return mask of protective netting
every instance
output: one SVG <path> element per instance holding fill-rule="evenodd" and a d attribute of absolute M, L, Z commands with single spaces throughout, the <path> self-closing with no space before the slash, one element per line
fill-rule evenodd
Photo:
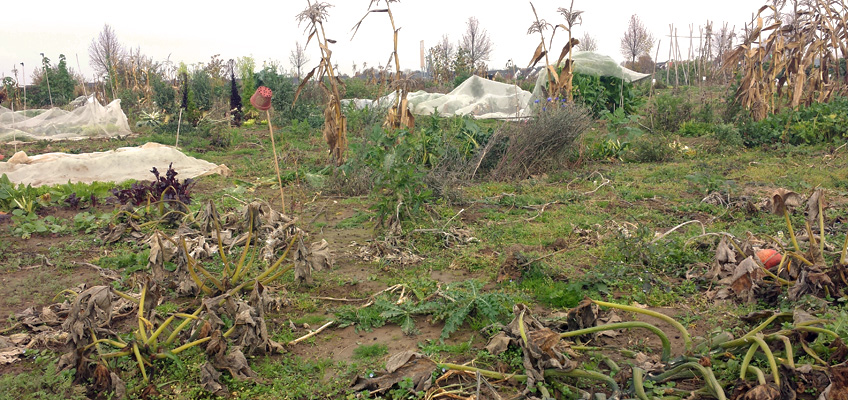
<path fill-rule="evenodd" d="M 436 112 L 441 116 L 468 115 L 481 119 L 492 118 L 509 118 L 523 115 L 524 109 L 529 102 L 531 93 L 515 85 L 493 81 L 476 76 L 472 76 L 449 93 L 444 94 L 419 91 L 408 94 L 407 98 L 409 102 L 412 113 L 418 115 L 430 115 Z M 397 94 L 392 93 L 376 100 L 360 99 L 343 100 L 343 104 L 353 103 L 356 108 L 361 109 L 366 107 L 383 109 L 393 105 Z"/>
<path fill-rule="evenodd" d="M 171 163 L 181 179 L 190 178 L 212 174 L 229 175 L 229 169 L 224 165 L 218 165 L 186 155 L 173 147 L 155 143 L 148 143 L 138 147 L 126 147 L 108 151 L 82 154 L 50 153 L 28 156 L 23 152 L 19 152 L 9 158 L 7 162 L 0 162 L 0 175 L 6 174 L 12 183 L 30 184 L 34 186 L 62 184 L 69 182 L 91 183 L 95 181 L 120 183 L 129 180 L 151 180 L 154 176 L 149 172 L 153 166 L 160 171 L 166 171 Z"/>
<path fill-rule="evenodd" d="M 619 78 L 626 82 L 632 82 L 640 80 L 650 76 L 650 74 L 645 74 L 630 70 L 618 64 L 611 57 L 593 52 L 587 52 L 575 51 L 572 55 L 575 73 L 594 76 L 603 76 Z M 547 75 L 543 69 L 538 75 L 534 89 L 530 101 L 540 100 L 544 97 L 542 88 L 547 86 L 548 82 Z"/>
<path fill-rule="evenodd" d="M 93 97 L 80 97 L 70 104 L 78 106 L 71 111 L 54 108 L 47 110 L 37 109 L 14 112 L 7 108 L 0 106 L 0 142 L 44 140 L 75 139 L 110 137 L 121 135 L 126 135 L 131 133 L 126 116 L 120 107 L 120 99 L 116 99 L 104 107 Z"/>
<path fill-rule="evenodd" d="M 616 63 L 615 60 L 608 56 L 593 52 L 585 52 L 575 51 L 572 56 L 574 63 L 574 69 L 576 73 L 595 76 L 606 76 L 615 77 L 630 82 L 638 81 L 649 76 L 651 74 L 645 74 L 630 70 Z"/>
<path fill-rule="evenodd" d="M 542 87 L 548 83 L 543 69 L 538 75 L 535 88 L 532 94 L 515 85 L 496 82 L 476 76 L 471 77 L 447 94 L 429 93 L 422 91 L 411 93 L 407 96 L 413 115 L 430 115 L 436 112 L 441 116 L 466 115 L 481 119 L 500 119 L 525 117 L 529 115 L 533 102 L 542 97 Z M 649 76 L 625 68 L 619 65 L 610 57 L 592 52 L 575 52 L 573 56 L 575 72 L 588 75 L 616 77 L 628 82 L 639 80 Z M 343 105 L 351 104 L 359 110 L 367 107 L 384 109 L 394 104 L 396 94 L 392 93 L 376 100 L 360 99 L 343 100 Z"/>

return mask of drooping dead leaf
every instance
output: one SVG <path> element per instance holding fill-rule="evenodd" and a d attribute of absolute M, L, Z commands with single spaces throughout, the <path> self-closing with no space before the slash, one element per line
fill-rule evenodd
<path fill-rule="evenodd" d="M 234 346 L 226 356 L 215 358 L 212 362 L 214 367 L 220 370 L 224 369 L 230 372 L 231 376 L 239 380 L 246 380 L 255 378 L 258 376 L 249 366 L 245 357 L 240 348 Z"/>
<path fill-rule="evenodd" d="M 107 286 L 95 286 L 84 291 L 77 296 L 73 302 L 67 318 L 62 325 L 62 329 L 69 333 L 71 342 L 77 347 L 85 346 L 91 342 L 90 332 L 109 325 L 112 317 L 112 298 L 111 287 Z"/>
<path fill-rule="evenodd" d="M 5 365 L 14 363 L 18 361 L 24 357 L 25 347 L 14 344 L 10 339 L 4 336 L 0 336 L 0 365 Z"/>
<path fill-rule="evenodd" d="M 509 344 L 513 343 L 515 341 L 504 332 L 498 332 L 496 335 L 489 339 L 489 341 L 485 347 L 485 348 L 490 354 L 497 355 L 502 353 L 508 349 Z"/>
<path fill-rule="evenodd" d="M 312 267 L 309 258 L 309 249 L 304 244 L 301 236 L 298 240 L 298 244 L 294 256 L 294 278 L 297 283 L 311 285 L 312 283 Z"/>
<path fill-rule="evenodd" d="M 523 353 L 523 364 L 527 378 L 525 394 L 529 393 L 535 386 L 535 382 L 544 380 L 544 370 L 551 368 L 568 371 L 574 369 L 574 364 L 555 347 L 560 341 L 559 334 L 550 330 L 532 316 L 526 305 L 518 303 L 512 308 L 515 317 L 511 323 L 502 329 L 505 334 L 521 346 Z"/>
<path fill-rule="evenodd" d="M 798 193 L 781 188 L 772 193 L 769 204 L 771 212 L 775 214 L 782 214 L 789 209 L 787 208 L 801 206 L 802 202 L 802 198 Z"/>
<path fill-rule="evenodd" d="M 127 387 L 125 382 L 114 372 L 110 372 L 111 384 L 114 394 L 113 399 L 117 400 L 121 400 L 127 397 Z"/>
<path fill-rule="evenodd" d="M 742 400 L 779 400 L 781 399 L 779 390 L 770 385 L 758 385 L 752 389 L 742 397 Z"/>
<path fill-rule="evenodd" d="M 720 242 L 716 249 L 715 259 L 718 263 L 723 264 L 736 264 L 736 252 L 732 249 L 728 243 L 728 238 L 723 236 Z"/>
<path fill-rule="evenodd" d="M 225 386 L 219 381 L 221 373 L 217 371 L 211 362 L 206 362 L 201 368 L 200 374 L 201 386 L 204 390 L 216 396 L 225 397 L 229 395 L 229 392 Z"/>
<path fill-rule="evenodd" d="M 824 200 L 823 191 L 822 189 L 817 189 L 810 195 L 806 203 L 806 208 L 805 213 L 806 219 L 810 226 L 818 226 L 819 218 L 819 212 L 820 208 L 822 211 L 826 208 L 826 204 Z M 820 234 L 824 234 L 821 231 Z"/>
<path fill-rule="evenodd" d="M 789 299 L 793 301 L 798 300 L 802 295 L 809 294 L 822 298 L 838 293 L 836 287 L 827 274 L 821 271 L 818 266 L 804 266 L 799 275 L 796 281 L 790 289 L 788 293 Z"/>
<path fill-rule="evenodd" d="M 820 397 L 820 399 L 829 400 L 848 400 L 848 362 L 843 362 L 842 364 L 836 365 L 828 368 L 828 372 L 830 376 L 831 383 L 824 391 Z"/>
<path fill-rule="evenodd" d="M 753 303 L 757 301 L 754 290 L 760 280 L 760 268 L 753 259 L 752 257 L 748 257 L 737 265 L 734 270 L 733 274 L 729 279 L 730 286 L 737 298 L 746 303 Z M 721 281 L 725 282 L 726 280 Z"/>
<path fill-rule="evenodd" d="M 222 228 L 219 226 L 220 216 L 213 201 L 209 199 L 204 205 L 197 220 L 199 224 L 201 233 L 210 237 Z"/>
<path fill-rule="evenodd" d="M 598 322 L 599 314 L 599 306 L 587 298 L 580 302 L 578 306 L 573 308 L 568 311 L 566 319 L 567 323 L 567 330 L 572 331 L 579 330 L 596 326 Z M 588 340 L 592 335 L 586 335 Z"/>
<path fill-rule="evenodd" d="M 333 260 L 328 243 L 324 238 L 319 242 L 313 242 L 310 246 L 310 250 L 311 256 L 310 260 L 312 268 L 318 271 L 332 269 L 333 265 Z"/>

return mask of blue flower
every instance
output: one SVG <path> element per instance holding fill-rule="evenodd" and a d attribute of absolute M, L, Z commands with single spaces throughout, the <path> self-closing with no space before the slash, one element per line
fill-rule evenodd
<path fill-rule="evenodd" d="M 547 100 L 549 102 L 553 101 L 552 100 L 552 98 L 548 97 Z"/>
<path fill-rule="evenodd" d="M 538 99 L 537 99 L 533 102 L 537 104 L 541 101 Z"/>

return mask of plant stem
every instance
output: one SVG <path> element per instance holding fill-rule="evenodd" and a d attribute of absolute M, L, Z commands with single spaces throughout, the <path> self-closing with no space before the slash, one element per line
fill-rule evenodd
<path fill-rule="evenodd" d="M 797 253 L 801 253 L 801 251 L 796 238 L 793 227 L 791 223 L 788 211 L 784 206 L 784 213 L 785 221 L 787 225 L 789 234 L 790 234 L 791 241 L 796 252 Z"/>
<path fill-rule="evenodd" d="M 207 336 L 207 337 L 200 339 L 194 341 L 183 345 L 178 347 L 171 351 L 172 354 L 177 354 L 183 351 L 195 346 L 206 342 L 211 340 L 211 336 Z M 168 357 L 162 353 L 161 357 L 157 354 L 157 358 L 161 358 Z"/>
<path fill-rule="evenodd" d="M 176 328 L 169 336 L 165 343 L 165 344 L 169 345 L 174 342 L 180 332 L 188 325 L 191 320 L 196 319 L 204 307 L 201 305 L 192 315 L 191 313 L 192 319 L 187 318 L 181 323 Z"/>
<path fill-rule="evenodd" d="M 563 338 L 578 336 L 591 333 L 610 330 L 637 328 L 643 328 L 649 330 L 658 336 L 661 340 L 663 349 L 662 354 L 662 360 L 667 361 L 671 355 L 671 346 L 670 341 L 666 334 L 660 329 L 653 325 L 639 321 L 629 321 L 625 322 L 601 325 L 589 328 L 561 333 L 560 337 Z"/>
<path fill-rule="evenodd" d="M 273 130 L 272 123 L 270 115 L 270 108 L 266 112 L 272 145 L 272 147 L 274 158 L 274 164 L 280 189 L 281 199 L 281 203 L 282 207 L 281 211 L 284 215 L 285 211 L 285 201 L 283 187 L 279 167 L 279 163 L 275 143 Z"/>
<path fill-rule="evenodd" d="M 658 318 L 668 323 L 674 327 L 680 332 L 683 339 L 685 348 L 687 352 L 691 352 L 692 346 L 692 341 L 690 335 L 684 326 L 672 318 L 666 315 L 653 311 L 631 306 L 612 303 L 596 300 L 592 300 L 596 305 L 615 308 L 651 316 Z"/>
<path fill-rule="evenodd" d="M 633 367 L 632 370 L 634 390 L 637 397 L 641 400 L 649 400 L 649 398 L 645 392 L 644 388 L 643 383 L 644 370 L 637 367 Z"/>
<path fill-rule="evenodd" d="M 136 360 L 141 371 L 143 376 L 144 383 L 149 383 L 149 379 L 147 375 L 142 356 L 141 356 L 137 343 L 133 343 L 132 348 L 133 346 L 133 353 L 135 354 Z"/>

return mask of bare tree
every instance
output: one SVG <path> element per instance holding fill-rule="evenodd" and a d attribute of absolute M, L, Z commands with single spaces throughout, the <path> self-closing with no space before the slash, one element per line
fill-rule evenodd
<path fill-rule="evenodd" d="M 443 35 L 436 45 L 430 48 L 427 56 L 429 72 L 437 83 L 441 82 L 445 82 L 453 78 L 453 66 L 456 54 L 456 49 L 453 43 L 451 43 L 447 35 Z"/>
<path fill-rule="evenodd" d="M 122 61 L 124 53 L 124 49 L 118 41 L 117 35 L 110 25 L 105 24 L 97 38 L 93 39 L 89 47 L 89 54 L 91 66 L 97 73 L 105 75 L 110 73 L 115 66 Z"/>
<path fill-rule="evenodd" d="M 481 66 L 482 62 L 489 60 L 493 49 L 493 44 L 486 30 L 481 28 L 478 20 L 474 17 L 469 17 L 466 26 L 466 30 L 462 37 L 460 48 L 465 50 L 468 53 L 472 67 L 477 68 Z"/>
<path fill-rule="evenodd" d="M 712 54 L 719 63 L 722 63 L 725 56 L 732 49 L 735 36 L 735 29 L 729 27 L 727 23 L 723 23 L 722 27 L 718 32 L 713 34 L 711 48 L 713 54 Z"/>
<path fill-rule="evenodd" d="M 296 48 L 291 51 L 289 60 L 290 60 L 291 65 L 295 68 L 298 80 L 300 80 L 302 76 L 302 70 L 303 66 L 310 62 L 309 58 L 306 54 L 303 46 L 296 42 Z"/>
<path fill-rule="evenodd" d="M 582 51 L 596 51 L 598 48 L 598 44 L 596 38 L 592 36 L 587 32 L 579 39 L 580 43 L 576 46 Z"/>
<path fill-rule="evenodd" d="M 633 14 L 630 19 L 627 28 L 621 41 L 620 48 L 621 54 L 630 60 L 631 65 L 635 64 L 637 58 L 643 54 L 648 54 L 653 46 L 654 37 L 647 29 L 637 15 Z"/>
<path fill-rule="evenodd" d="M 438 42 L 435 48 L 440 54 L 444 59 L 449 60 L 453 59 L 455 54 L 456 48 L 454 44 L 452 44 L 449 38 L 445 33 Z"/>
<path fill-rule="evenodd" d="M 97 38 L 93 39 L 89 47 L 89 54 L 91 67 L 99 74 L 110 77 L 110 86 L 113 92 L 113 97 L 116 90 L 117 81 L 116 72 L 117 67 L 123 62 L 125 51 L 119 42 L 116 34 L 109 24 L 105 24 Z"/>

